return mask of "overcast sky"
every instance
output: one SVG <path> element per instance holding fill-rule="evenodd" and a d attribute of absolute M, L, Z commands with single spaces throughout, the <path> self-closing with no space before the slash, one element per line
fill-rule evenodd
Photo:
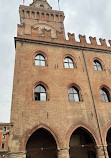
<path fill-rule="evenodd" d="M 14 42 L 14 37 L 16 37 L 17 27 L 18 22 L 19 24 L 19 5 L 20 5 L 24 4 L 22 0 L 0 0 L 0 122 L 9 122 L 10 120 L 11 99 L 12 95 L 13 78 L 14 66 L 14 57 L 15 53 Z M 111 0 L 60 0 L 60 7 L 63 12 L 64 10 L 65 16 L 65 27 L 66 33 L 68 32 L 75 33 L 77 41 L 78 39 L 78 34 L 86 35 L 87 39 L 87 41 L 89 36 L 97 37 L 98 40 L 100 37 L 104 38 L 108 41 L 111 37 Z M 54 10 L 58 10 L 58 0 L 48 0 L 49 4 L 51 5 Z M 25 0 L 25 5 L 29 5 L 34 0 Z"/>

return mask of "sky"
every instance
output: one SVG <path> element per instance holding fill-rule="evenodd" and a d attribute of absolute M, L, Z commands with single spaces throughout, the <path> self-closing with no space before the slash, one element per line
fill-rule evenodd
<path fill-rule="evenodd" d="M 15 56 L 15 52 L 14 37 L 16 37 L 17 31 L 17 24 L 19 24 L 20 23 L 19 18 L 19 5 L 23 5 L 23 0 L 0 0 L 0 122 L 10 122 L 10 113 L 12 96 L 13 82 L 14 66 Z M 78 36 L 79 34 L 86 35 L 87 40 L 89 43 L 89 36 L 96 37 L 99 45 L 99 38 L 104 38 L 108 41 L 111 37 L 111 0 L 60 0 L 60 9 L 64 11 L 65 17 L 65 21 L 64 21 L 66 36 L 68 32 L 73 33 L 75 33 L 76 38 L 77 42 L 79 40 Z M 54 10 L 58 10 L 58 0 L 47 0 Z M 34 0 L 25 0 L 25 5 L 29 5 Z"/>

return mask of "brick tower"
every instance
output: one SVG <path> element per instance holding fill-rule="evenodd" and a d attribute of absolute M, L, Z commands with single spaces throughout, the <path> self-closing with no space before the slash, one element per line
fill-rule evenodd
<path fill-rule="evenodd" d="M 100 39 L 101 45 L 98 45 L 95 38 L 90 37 L 91 44 L 86 42 L 86 37 L 79 34 L 80 42 L 76 42 L 74 34 L 68 33 L 69 40 L 65 40 L 64 21 L 64 12 L 53 10 L 46 0 L 33 0 L 33 3 L 28 6 L 20 6 L 20 25 L 18 25 L 17 37 L 15 39 L 16 56 L 15 57 L 15 65 L 12 100 L 11 117 L 11 131 L 8 156 L 10 158 L 87 158 L 110 158 L 111 154 L 111 128 L 110 130 L 111 122 L 111 89 L 111 80 L 110 82 L 111 74 L 111 47 L 108 47 L 104 39 Z M 111 46 L 111 41 L 108 42 Z"/>

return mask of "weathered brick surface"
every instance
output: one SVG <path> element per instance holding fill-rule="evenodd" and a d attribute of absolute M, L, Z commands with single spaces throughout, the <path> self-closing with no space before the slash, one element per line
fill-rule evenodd
<path fill-rule="evenodd" d="M 74 130 L 75 130 L 79 127 L 83 127 L 91 133 L 95 140 L 96 146 L 107 145 L 106 140 L 107 132 L 111 125 L 111 111 L 110 109 L 111 103 L 102 103 L 100 93 L 100 88 L 103 84 L 110 88 L 111 84 L 110 77 L 111 79 L 111 68 L 110 64 L 111 58 L 111 48 L 107 47 L 104 40 L 101 39 L 101 46 L 98 46 L 95 38 L 90 37 L 91 41 L 91 44 L 87 44 L 85 37 L 80 35 L 80 43 L 75 42 L 74 35 L 69 34 L 69 41 L 65 40 L 61 33 L 57 32 L 57 35 L 58 39 L 52 39 L 50 31 L 46 31 L 45 36 L 47 37 L 42 37 L 34 36 L 35 34 L 38 35 L 38 29 L 33 31 L 32 35 L 27 35 L 23 31 L 24 27 L 18 26 L 18 38 L 15 39 L 16 45 L 15 68 L 13 88 L 12 104 L 11 115 L 11 123 L 13 123 L 13 127 L 11 128 L 10 147 L 10 152 L 16 152 L 21 151 L 25 152 L 26 146 L 27 141 L 34 131 L 42 127 L 47 129 L 54 137 L 56 141 L 58 149 L 66 148 L 65 152 L 61 151 L 59 154 L 59 158 L 65 157 L 69 157 L 68 153 L 70 137 Z M 45 83 L 47 90 L 48 100 L 44 102 L 42 101 L 34 101 L 34 89 L 38 83 Z M 80 102 L 69 102 L 68 92 L 69 86 L 75 84 L 79 87 L 81 92 L 82 98 Z M 34 65 L 34 56 L 39 52 L 43 52 L 47 61 L 47 66 L 43 67 Z M 76 64 L 76 68 L 72 69 L 66 69 L 63 64 L 64 58 L 70 55 Z M 103 71 L 95 71 L 93 65 L 93 60 L 97 58 L 102 61 Z M 98 158 L 103 158 L 104 156 L 103 148 L 98 151 Z M 31 28 L 29 24 L 29 20 L 24 22 L 29 26 L 24 26 L 27 31 Z M 94 98 L 94 103 L 92 99 L 91 90 Z M 98 123 L 99 122 L 100 130 L 99 132 Z M 47 28 L 47 24 L 45 23 L 45 28 Z M 54 28 L 57 30 L 58 25 Z M 103 145 L 101 139 L 102 135 Z M 98 122 L 96 121 L 98 116 Z M 20 34 L 21 29 L 22 33 Z M 14 156 L 10 157 L 13 158 Z"/>

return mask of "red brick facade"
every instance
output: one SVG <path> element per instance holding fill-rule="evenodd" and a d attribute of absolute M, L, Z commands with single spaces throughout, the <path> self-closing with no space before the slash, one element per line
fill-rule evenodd
<path fill-rule="evenodd" d="M 0 158 L 5 157 L 3 158 L 7 157 L 8 147 L 9 132 L 10 130 L 10 123 L 0 123 Z"/>
<path fill-rule="evenodd" d="M 91 44 L 86 42 L 86 37 L 79 34 L 80 42 L 76 42 L 74 34 L 68 33 L 69 40 L 65 39 L 64 27 L 63 23 L 64 19 L 64 13 L 60 11 L 54 11 L 45 0 L 43 1 L 39 0 L 35 0 L 30 6 L 20 6 L 20 15 L 21 23 L 18 27 L 17 37 L 15 39 L 16 54 L 15 59 L 15 66 L 12 101 L 11 116 L 11 122 L 13 125 L 11 128 L 11 133 L 9 147 L 10 151 L 9 154 L 9 158 L 24 158 L 29 157 L 33 158 L 42 153 L 37 150 L 44 150 L 38 142 L 36 151 L 31 155 L 30 150 L 35 150 L 35 143 L 34 140 L 37 136 L 37 130 L 40 135 L 40 139 L 44 142 L 41 136 L 42 131 L 45 136 L 45 129 L 48 137 L 48 132 L 52 135 L 56 143 L 56 151 L 57 153 L 55 157 L 62 158 L 70 158 L 75 156 L 75 158 L 108 158 L 108 153 L 110 157 L 110 141 L 111 109 L 111 83 L 110 79 L 111 71 L 111 47 L 107 47 L 105 39 L 100 39 L 101 45 L 98 45 L 95 38 L 90 37 Z M 35 90 L 36 86 L 42 86 L 44 87 L 46 95 L 46 101 L 35 101 Z M 74 87 L 77 91 L 79 97 L 79 101 L 71 101 L 69 96 L 70 96 L 69 88 Z M 36 55 L 42 55 L 45 60 L 45 66 L 35 65 L 35 59 Z M 67 57 L 71 59 L 74 67 L 72 68 L 65 68 L 65 58 Z M 106 89 L 108 97 L 108 102 L 102 101 L 102 96 L 99 92 Z M 101 71 L 96 71 L 94 68 L 94 62 L 99 62 L 101 67 Z M 72 145 L 76 146 L 77 150 L 71 151 L 71 139 L 75 141 Z M 81 132 L 86 133 L 86 137 L 83 136 L 89 144 L 84 144 Z M 33 142 L 31 147 L 30 145 L 31 141 Z M 36 93 L 36 94 L 38 98 L 38 93 Z M 79 139 L 81 140 L 79 145 Z M 78 145 L 75 142 L 77 141 Z M 50 158 L 52 151 L 49 157 Z"/>

